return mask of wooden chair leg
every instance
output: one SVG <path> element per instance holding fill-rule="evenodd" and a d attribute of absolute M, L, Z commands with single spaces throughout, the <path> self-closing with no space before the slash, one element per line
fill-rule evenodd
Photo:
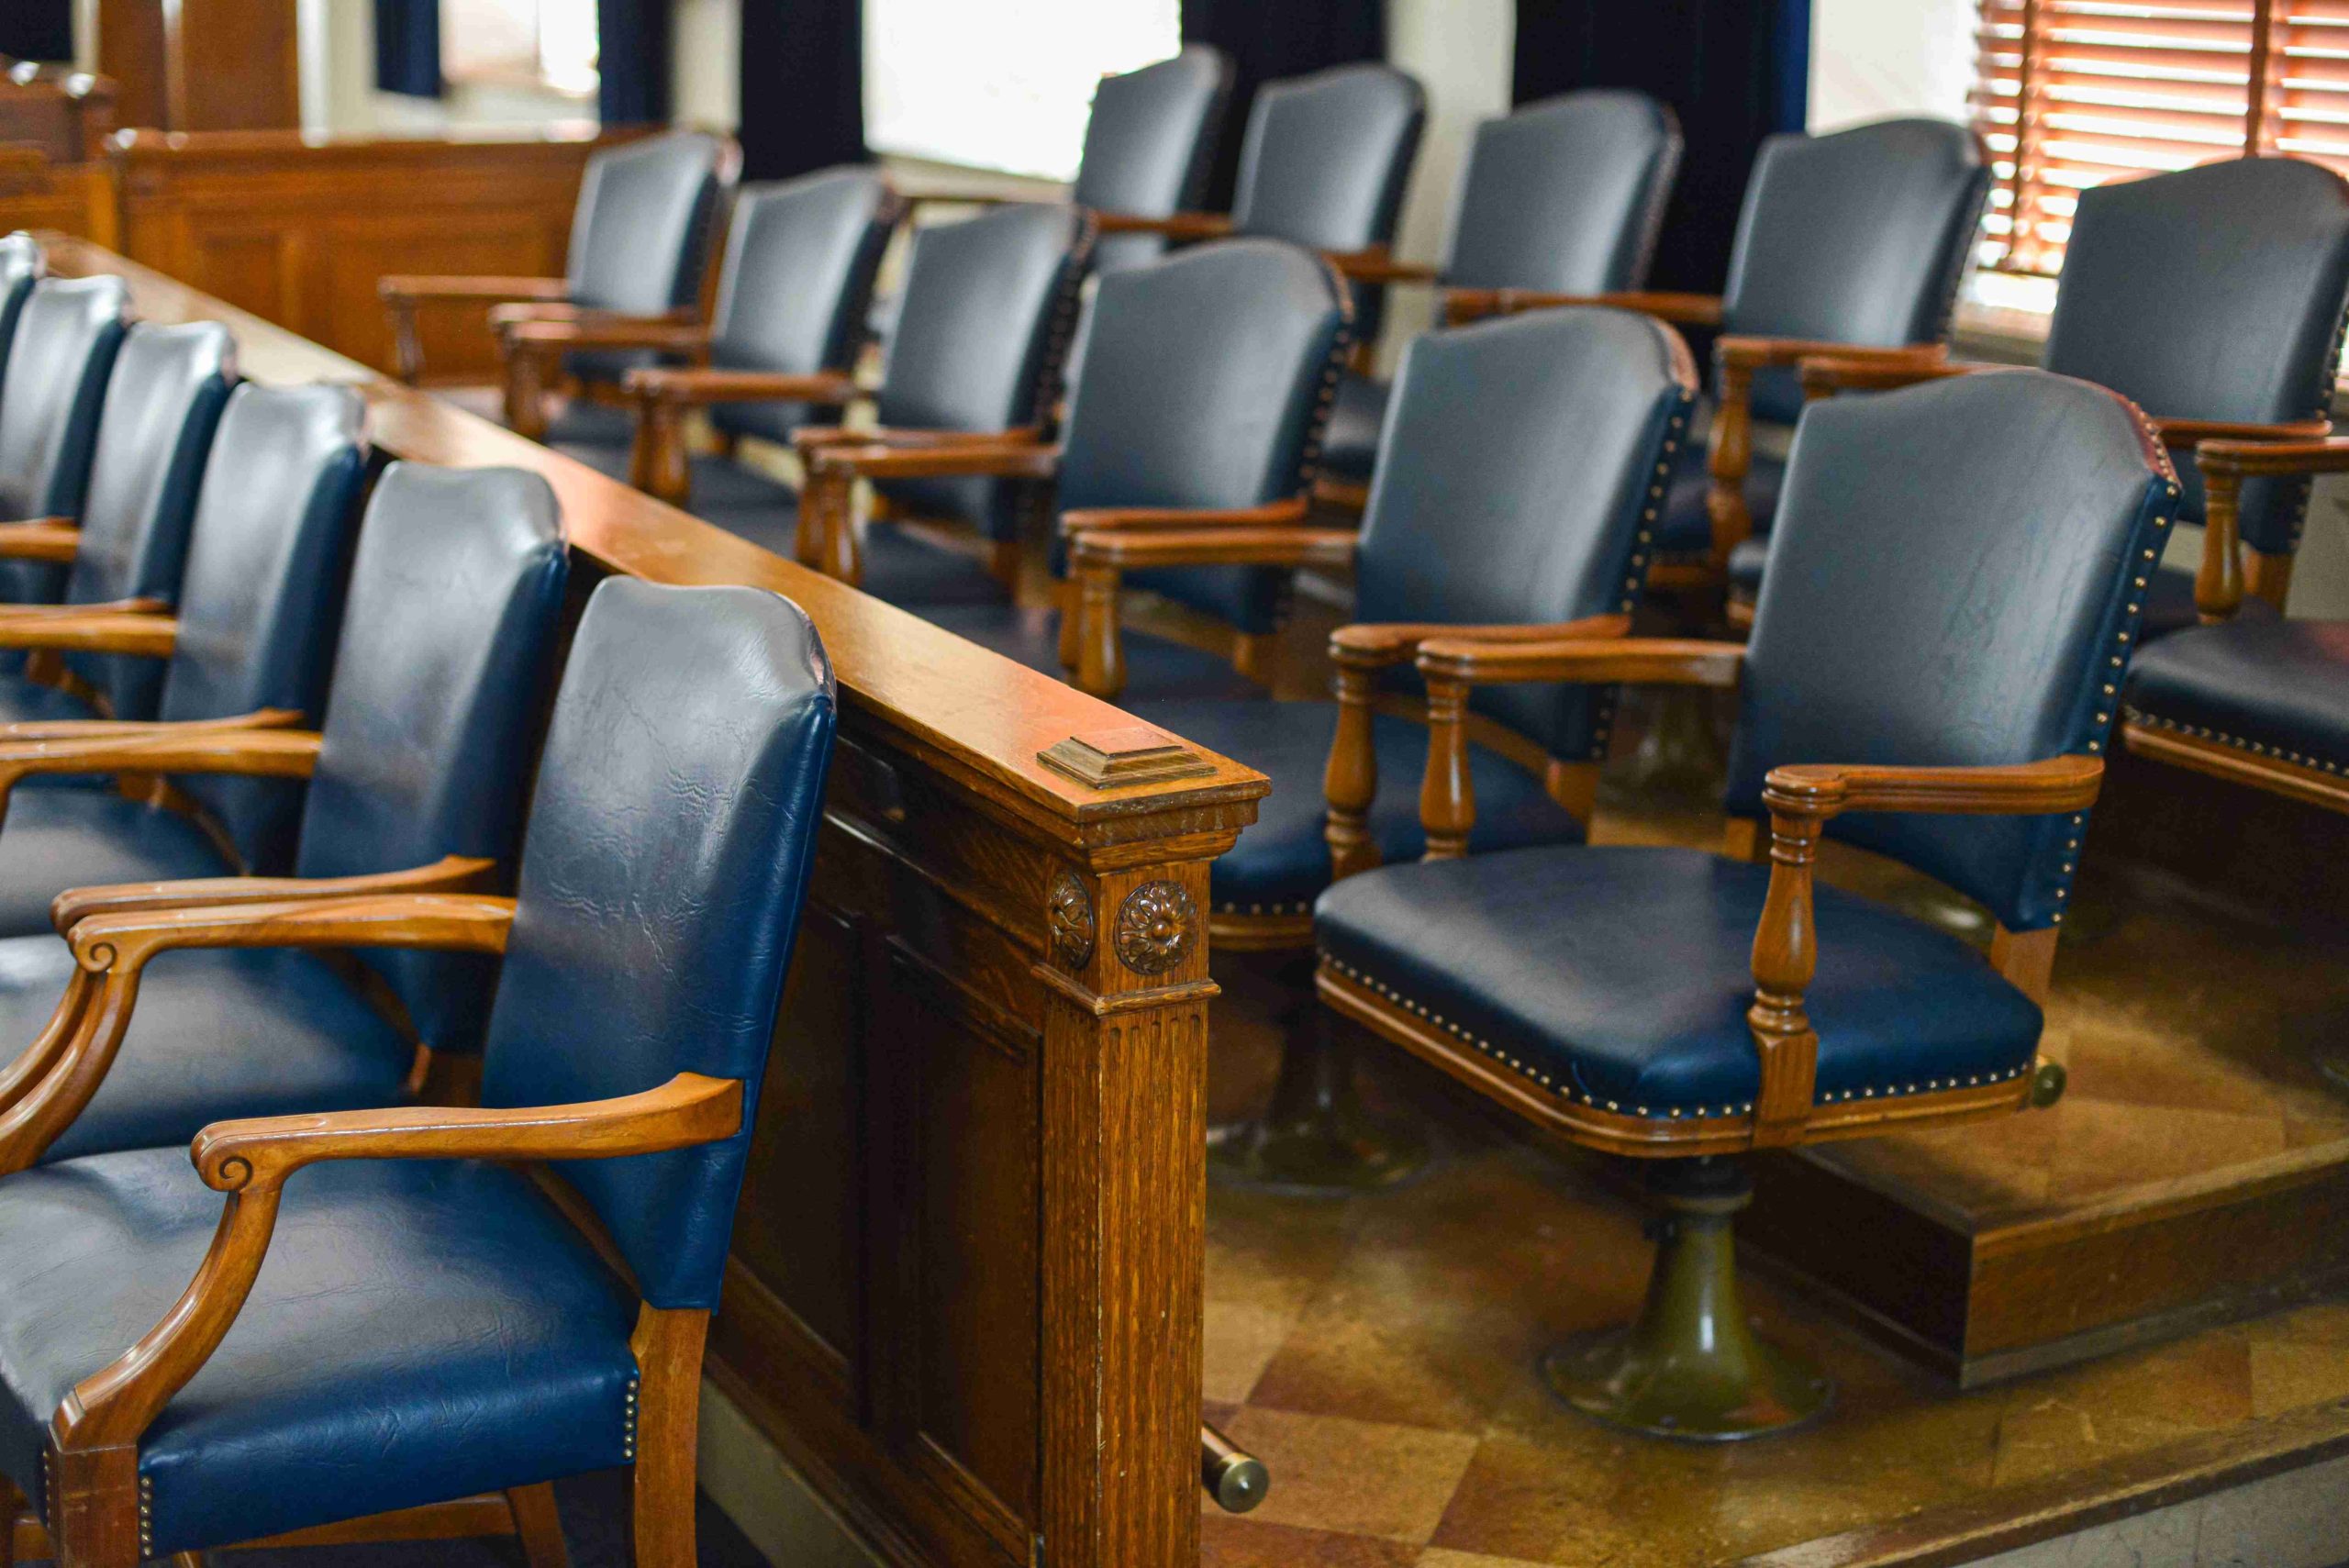
<path fill-rule="evenodd" d="M 696 1310 L 666 1310 L 643 1307 L 630 1344 L 640 1368 L 633 1497 L 636 1568 L 694 1568 L 696 1562 L 695 1511 L 696 1480 L 698 1396 L 708 1313 Z"/>
<path fill-rule="evenodd" d="M 529 1568 L 569 1568 L 569 1559 L 553 1490 L 551 1483 L 510 1489 L 505 1494 L 512 1514 L 515 1532 L 519 1540 Z"/>

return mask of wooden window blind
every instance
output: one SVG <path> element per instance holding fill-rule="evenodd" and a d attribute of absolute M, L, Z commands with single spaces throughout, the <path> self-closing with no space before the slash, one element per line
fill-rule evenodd
<path fill-rule="evenodd" d="M 2254 153 L 2303 156 L 2349 172 L 2349 0 L 1980 0 L 1973 108 L 1975 122 L 1991 150 L 1996 179 L 1985 235 L 1985 262 L 2010 271 L 2050 274 L 2059 270 L 2079 192 L 2105 182 Z"/>

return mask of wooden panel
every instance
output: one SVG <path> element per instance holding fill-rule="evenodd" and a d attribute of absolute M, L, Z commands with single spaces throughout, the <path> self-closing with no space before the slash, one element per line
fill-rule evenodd
<path fill-rule="evenodd" d="M 544 474 L 562 503 L 581 579 L 620 572 L 667 584 L 739 583 L 788 594 L 818 624 L 841 684 L 841 738 L 819 842 L 813 903 L 788 985 L 709 1371 L 891 1562 L 962 1568 L 1193 1568 L 1197 1561 L 1208 950 L 1206 868 L 1254 817 L 1263 777 L 1208 752 L 1205 777 L 1096 792 L 1046 768 L 1036 754 L 1063 740 L 1133 723 L 1111 708 L 239 310 L 94 248 L 57 236 L 50 251 L 59 272 L 119 272 L 147 320 L 224 319 L 237 332 L 244 373 L 265 384 L 349 380 L 368 396 L 372 440 L 384 455 L 451 465 L 522 464 Z M 198 248 L 250 290 L 313 308 L 298 253 Z"/>
<path fill-rule="evenodd" d="M 97 163 L 54 165 L 36 149 L 0 146 L 0 233 L 20 229 L 52 230 L 106 243 L 116 239 L 114 190 L 108 166 Z"/>
<path fill-rule="evenodd" d="M 180 131 L 290 129 L 300 125 L 296 0 L 150 0 L 162 8 L 168 20 L 169 129 Z"/>
<path fill-rule="evenodd" d="M 120 125 L 162 128 L 168 125 L 167 80 L 167 36 L 162 7 L 158 0 L 98 0 L 99 69 L 117 83 L 117 117 Z"/>
<path fill-rule="evenodd" d="M 393 368 L 392 339 L 376 284 L 390 273 L 560 275 L 582 171 L 600 140 L 582 130 L 529 138 L 315 141 L 285 132 L 129 136 L 117 156 L 123 246 L 132 257 L 381 372 Z M 421 314 L 426 361 L 436 380 L 477 382 L 494 377 L 497 365 L 484 306 L 435 306 Z"/>

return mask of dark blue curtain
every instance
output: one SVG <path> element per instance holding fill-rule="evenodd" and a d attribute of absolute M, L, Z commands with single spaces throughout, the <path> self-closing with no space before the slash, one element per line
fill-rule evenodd
<path fill-rule="evenodd" d="M 1651 282 L 1655 288 L 1717 293 L 1725 282 L 1736 222 L 1751 163 L 1763 139 L 1775 132 L 1804 128 L 1809 51 L 1809 0 L 1518 0 L 1514 88 L 1520 104 L 1577 87 L 1631 87 L 1647 91 L 1674 107 L 1687 143 L 1675 196 L 1666 215 Z"/>
<path fill-rule="evenodd" d="M 599 118 L 605 127 L 667 123 L 670 114 L 671 6 L 668 0 L 597 0 L 599 36 Z"/>
<path fill-rule="evenodd" d="M 0 0 L 0 54 L 45 62 L 71 62 L 74 58 L 72 20 L 72 0 Z"/>
<path fill-rule="evenodd" d="M 402 95 L 437 98 L 442 95 L 439 0 L 373 0 L 377 89 Z"/>
<path fill-rule="evenodd" d="M 863 24 L 860 0 L 741 0 L 739 133 L 745 179 L 773 180 L 867 159 L 863 111 Z"/>
<path fill-rule="evenodd" d="M 1235 71 L 1228 128 L 1221 139 L 1206 200 L 1207 210 L 1227 211 L 1232 196 L 1246 118 L 1259 84 L 1341 64 L 1386 58 L 1385 0 L 1181 0 L 1181 29 L 1185 41 L 1212 44 L 1232 56 Z M 1594 7 L 1610 5 L 1610 0 L 1591 0 Z"/>

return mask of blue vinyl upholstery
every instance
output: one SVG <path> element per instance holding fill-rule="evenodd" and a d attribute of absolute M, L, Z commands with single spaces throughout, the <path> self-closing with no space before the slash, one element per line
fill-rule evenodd
<path fill-rule="evenodd" d="M 167 720 L 217 718 L 271 706 L 318 714 L 343 587 L 363 462 L 362 399 L 352 388 L 322 385 L 270 390 L 248 384 L 229 394 L 203 477 L 178 603 L 179 636 L 165 670 L 159 717 Z M 174 781 L 206 811 L 227 840 L 217 846 L 200 825 L 166 809 L 140 806 L 107 790 L 17 789 L 0 831 L 0 937 L 47 932 L 49 902 L 60 891 L 80 885 L 220 874 L 234 868 L 276 873 L 288 868 L 303 789 L 298 781 L 183 775 Z"/>
<path fill-rule="evenodd" d="M 1099 212 L 1158 217 L 1197 206 L 1202 198 L 1232 84 L 1232 63 L 1220 50 L 1192 43 L 1169 59 L 1128 72 L 1103 77 L 1094 97 L 1071 196 L 1075 205 Z M 1164 244 L 1157 236 L 1134 234 L 1107 237 L 1093 258 L 1097 271 L 1116 271 L 1157 259 Z"/>
<path fill-rule="evenodd" d="M 1641 315 L 1609 309 L 1575 308 L 1530 314 L 1419 337 L 1407 350 L 1355 562 L 1356 621 L 1542 625 L 1630 609 L 1643 581 L 1654 472 L 1683 437 L 1697 387 L 1694 366 L 1673 328 Z M 1301 913 L 1330 880 L 1321 782 L 1337 718 L 1334 704 L 1143 702 L 1132 706 L 1150 723 L 1264 771 L 1275 787 L 1258 820 L 1211 869 L 1210 894 L 1218 908 L 1241 913 Z M 1576 762 L 1604 754 L 1612 689 L 1486 688 L 1474 706 L 1562 759 Z M 1526 769 L 1479 749 L 1473 759 L 1478 805 L 1474 850 L 1581 840 L 1582 828 Z M 1400 717 L 1380 717 L 1373 730 L 1381 787 L 1372 807 L 1371 829 L 1386 861 L 1414 860 L 1425 848 L 1416 805 L 1426 760 L 1425 729 Z"/>
<path fill-rule="evenodd" d="M 1546 98 L 1478 125 L 1470 147 L 1441 280 L 1447 286 L 1592 294 L 1635 289 L 1643 285 L 1681 153 L 1681 137 L 1671 109 L 1642 92 L 1594 89 Z M 1322 453 L 1326 471 L 1359 483 L 1370 477 L 1388 392 L 1383 384 L 1350 372 L 1340 385 Z"/>
<path fill-rule="evenodd" d="M 46 275 L 46 257 L 38 241 L 29 233 L 17 232 L 0 236 L 0 373 L 4 371 L 19 315 L 34 284 Z"/>
<path fill-rule="evenodd" d="M 377 482 L 362 528 L 324 718 L 320 759 L 306 793 L 294 871 L 306 878 L 361 875 L 423 866 L 451 854 L 511 861 L 533 732 L 551 679 L 568 566 L 554 495 L 537 473 L 517 469 L 452 470 L 395 462 Z M 404 1006 L 420 1038 L 437 1050 L 477 1050 L 495 963 L 477 956 L 385 951 L 365 956 Z"/>
<path fill-rule="evenodd" d="M 540 772 L 512 939 L 494 1007 L 483 1101 L 510 1106 L 563 1104 L 646 1091 L 686 1070 L 743 1081 L 742 1132 L 714 1147 L 555 1167 L 589 1202 L 637 1279 L 633 1293 L 524 1173 L 474 1162 L 333 1162 L 299 1173 L 286 1185 L 267 1264 L 221 1346 L 139 1439 L 138 1462 L 151 1551 L 164 1554 L 626 1463 L 634 1457 L 638 1368 L 628 1341 L 639 1297 L 661 1307 L 714 1307 L 764 1062 L 811 860 L 836 707 L 830 672 L 811 624 L 785 599 L 745 587 L 668 588 L 618 578 L 600 586 L 580 622 Z M 176 1148 L 71 1159 L 0 1182 L 0 1257 L 39 1260 L 0 1296 L 0 1468 L 44 1508 L 41 1457 L 50 1418 L 72 1385 L 115 1359 L 165 1311 L 196 1268 L 222 1209 Z"/>
<path fill-rule="evenodd" d="M 811 623 L 788 601 L 748 587 L 663 588 L 617 577 L 599 586 L 578 627 L 540 763 L 518 884 L 518 910 L 503 965 L 485 1051 L 484 1105 L 558 1105 L 651 1090 L 685 1070 L 746 1082 L 741 1131 L 718 1145 L 562 1167 L 626 1257 L 646 1300 L 662 1307 L 715 1307 L 776 1004 L 811 863 L 837 705 L 830 667 Z"/>
<path fill-rule="evenodd" d="M 82 507 L 107 381 L 128 321 L 128 289 L 123 279 L 104 276 L 82 279 L 49 279 L 35 283 L 18 313 L 4 377 L 0 377 L 0 521 L 77 516 Z M 47 562 L 0 561 L 0 601 L 20 603 L 54 602 L 62 587 L 63 570 Z"/>
<path fill-rule="evenodd" d="M 2337 774 L 2349 768 L 2349 622 L 2286 619 L 2254 598 L 2228 622 L 2184 630 L 2148 645 L 2133 662 L 2122 698 L 2130 721 L 2225 744 L 2251 754 Z"/>
<path fill-rule="evenodd" d="M 1746 662 L 1727 803 L 1732 815 L 1755 816 L 1765 774 L 1782 763 L 1986 766 L 2104 751 L 2149 574 L 2178 502 L 2175 479 L 2135 408 L 2102 388 L 2034 371 L 1992 373 L 1815 406 L 1801 424 L 1788 468 L 1774 568 L 1763 589 Z M 1768 870 L 1684 850 L 1561 846 L 1374 871 L 1337 883 L 1316 905 L 1317 937 L 1332 965 L 1564 1099 L 1653 1118 L 1749 1110 L 1759 1077 L 1744 1010 L 1752 999 L 1751 952 Z M 1861 898 L 1823 887 L 1817 896 L 1818 973 L 1805 1002 L 1820 1032 L 1818 1095 L 1873 1098 L 1988 1082 L 2027 1071 L 2040 1028 L 2039 1008 L 1964 943 Z M 2061 921 L 2086 813 L 2049 817 L 1846 813 L 1827 832 L 1924 871 L 1982 903 L 2011 931 Z"/>
<path fill-rule="evenodd" d="M 567 298 L 582 306 L 629 315 L 654 316 L 697 301 L 724 191 L 724 146 L 716 136 L 685 130 L 651 137 L 593 156 L 586 165 L 573 214 L 566 266 Z M 579 350 L 566 356 L 566 369 L 584 380 L 616 381 L 628 367 L 651 361 L 644 350 Z"/>
<path fill-rule="evenodd" d="M 141 596 L 176 603 L 200 486 L 217 424 L 235 379 L 235 342 L 224 326 L 202 322 L 173 326 L 140 324 L 130 328 L 118 351 L 98 426 L 74 560 L 62 595 L 70 603 L 101 604 Z M 66 657 L 68 668 L 104 696 L 113 716 L 138 720 L 155 717 L 163 669 L 155 660 L 74 652 Z"/>
<path fill-rule="evenodd" d="M 219 1351 L 160 1416 L 140 1444 L 139 1474 L 151 1486 L 152 1548 L 158 1555 L 621 1464 L 629 1455 L 632 1299 L 585 1240 L 519 1170 L 474 1162 L 370 1162 L 323 1165 L 299 1173 L 284 1190 L 267 1265 Z M 104 1154 L 19 1173 L 0 1185 L 0 1256 L 41 1260 L 39 1269 L 14 1270 L 0 1300 L 0 1469 L 43 1507 L 40 1456 L 50 1420 L 71 1385 L 112 1361 L 161 1317 L 195 1273 L 218 1222 L 224 1199 L 198 1180 L 184 1146 Z"/>
<path fill-rule="evenodd" d="M 2083 192 L 2042 360 L 2044 369 L 2107 385 L 2158 417 L 2262 423 L 2306 420 L 2326 416 L 2349 303 L 2349 180 L 2316 163 L 2282 157 L 2229 161 Z M 2242 487 L 2238 522 L 2243 542 L 2268 553 L 2290 553 L 2298 543 L 2310 489 L 2305 479 L 2254 479 Z M 2199 471 L 2180 453 L 2184 518 L 2199 519 L 2202 506 Z"/>

